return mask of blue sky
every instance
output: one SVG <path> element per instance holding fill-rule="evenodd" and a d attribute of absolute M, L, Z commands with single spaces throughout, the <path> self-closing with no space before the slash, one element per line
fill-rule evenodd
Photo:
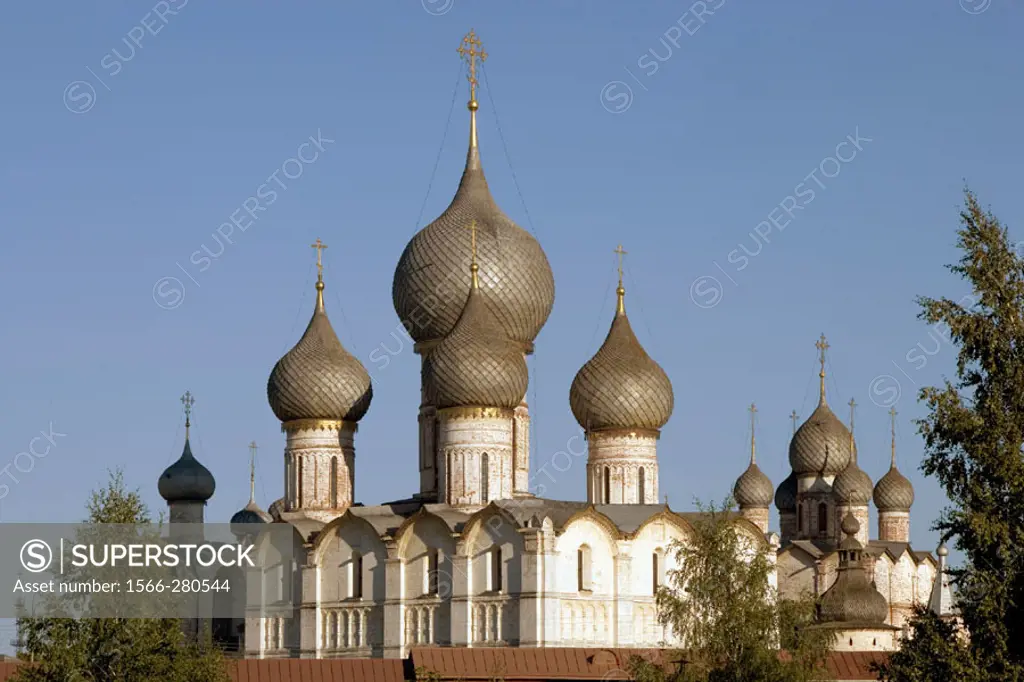
<path fill-rule="evenodd" d="M 806 418 L 816 403 L 816 337 L 829 336 L 829 399 L 844 422 L 855 397 L 860 464 L 875 480 L 889 467 L 889 404 L 898 408 L 898 458 L 917 490 L 911 536 L 921 550 L 935 547 L 930 525 L 945 501 L 938 486 L 917 471 L 923 447 L 911 420 L 922 416 L 915 390 L 939 382 L 953 368 L 953 347 L 916 319 L 916 294 L 962 296 L 967 290 L 942 267 L 951 260 L 964 181 L 1020 236 L 1024 218 L 1019 40 L 1023 8 L 1007 0 L 836 3 L 707 1 L 715 13 L 698 18 L 687 1 L 499 3 L 454 0 L 360 3 L 206 3 L 169 0 L 164 3 L 14 3 L 0 29 L 6 68 L 1 193 L 4 248 L 0 251 L 1 381 L 0 466 L 18 478 L 0 504 L 4 521 L 60 521 L 81 518 L 88 493 L 116 466 L 158 511 L 157 476 L 181 452 L 184 428 L 178 398 L 186 389 L 195 393 L 194 452 L 218 477 L 207 518 L 224 521 L 248 499 L 247 443 L 260 443 L 257 494 L 264 507 L 282 494 L 283 436 L 266 402 L 265 383 L 273 364 L 300 336 L 314 305 L 314 238 L 326 241 L 327 310 L 343 342 L 375 375 L 375 399 L 357 434 L 356 499 L 369 505 L 415 492 L 419 360 L 406 345 L 383 369 L 369 358 L 399 327 L 389 296 L 394 265 L 410 236 L 444 209 L 453 194 L 465 155 L 467 88 L 455 49 L 472 26 L 489 52 L 480 112 L 481 151 L 493 194 L 507 213 L 541 240 L 556 277 L 556 303 L 530 362 L 535 472 L 580 432 L 567 407 L 570 380 L 603 340 L 614 308 L 615 244 L 627 248 L 627 306 L 640 340 L 673 380 L 677 406 L 660 442 L 661 490 L 677 510 L 726 495 L 748 459 L 748 404 L 757 402 L 759 463 L 777 485 L 786 475 L 791 409 Z M 221 248 L 211 235 L 277 172 L 277 199 L 207 264 L 192 253 Z M 580 458 L 542 482 L 551 498 L 584 498 L 584 461 Z M 16 457 L 53 428 L 46 457 Z"/>

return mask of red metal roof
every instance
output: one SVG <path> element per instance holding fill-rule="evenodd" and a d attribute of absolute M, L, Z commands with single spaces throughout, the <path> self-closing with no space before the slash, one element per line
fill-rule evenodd
<path fill-rule="evenodd" d="M 625 670 L 631 657 L 637 655 L 657 663 L 662 662 L 664 652 L 658 649 L 596 648 L 444 648 L 414 648 L 407 661 L 395 659 L 254 659 L 227 661 L 233 682 L 404 682 L 412 678 L 414 669 L 421 666 L 449 680 L 490 680 L 496 677 L 510 681 L 547 680 L 628 680 Z M 871 663 L 882 662 L 888 657 L 882 652 L 832 652 L 826 664 L 830 679 L 842 681 L 875 680 L 876 676 L 871 670 Z M 13 676 L 17 662 L 0 661 L 0 682 L 5 682 Z"/>

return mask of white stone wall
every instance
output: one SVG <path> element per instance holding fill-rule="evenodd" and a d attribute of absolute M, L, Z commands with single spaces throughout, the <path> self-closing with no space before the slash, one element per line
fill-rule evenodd
<path fill-rule="evenodd" d="M 880 540 L 891 542 L 909 542 L 910 525 L 909 512 L 880 511 L 878 515 L 878 534 Z"/>
<path fill-rule="evenodd" d="M 354 423 L 322 421 L 323 422 L 305 421 L 284 424 L 286 434 L 285 459 L 285 512 L 304 512 L 311 518 L 326 522 L 343 513 L 352 503 L 354 492 L 354 475 L 355 459 L 354 436 L 357 427 Z"/>
<path fill-rule="evenodd" d="M 657 432 L 633 431 L 596 431 L 588 433 L 588 462 L 587 466 L 588 502 L 595 504 L 656 504 L 658 500 Z M 643 495 L 640 490 L 641 470 L 643 470 Z"/>
<path fill-rule="evenodd" d="M 852 630 L 839 631 L 833 647 L 834 651 L 891 651 L 896 648 L 898 640 L 896 633 L 889 629 L 856 629 Z"/>
<path fill-rule="evenodd" d="M 493 408 L 452 408 L 439 411 L 438 430 L 440 501 L 456 507 L 479 507 L 494 499 L 510 499 L 513 495 L 513 411 Z M 484 491 L 481 479 L 485 454 L 487 463 L 487 499 L 482 498 Z"/>
<path fill-rule="evenodd" d="M 513 494 L 524 494 L 529 493 L 530 467 L 530 426 L 531 422 L 525 397 L 520 406 L 515 409 L 513 421 L 513 448 L 514 470 Z"/>

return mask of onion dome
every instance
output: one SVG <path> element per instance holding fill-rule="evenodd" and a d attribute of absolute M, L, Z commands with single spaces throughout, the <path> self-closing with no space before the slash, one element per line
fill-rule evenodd
<path fill-rule="evenodd" d="M 168 502 L 205 502 L 213 496 L 215 489 L 215 480 L 211 472 L 194 457 L 191 450 L 189 435 L 191 406 L 194 401 L 187 391 L 182 400 L 186 407 L 186 431 L 184 448 L 181 457 L 163 472 L 158 482 L 158 493 Z"/>
<path fill-rule="evenodd" d="M 326 248 L 317 239 L 318 261 L 317 301 L 314 313 L 303 335 L 297 344 L 277 362 L 270 375 L 267 386 L 268 401 L 275 415 L 283 422 L 304 419 L 326 419 L 356 422 L 365 415 L 372 399 L 372 387 L 370 378 L 364 366 L 343 347 L 333 329 L 324 309 L 322 267 L 319 248 Z"/>
<path fill-rule="evenodd" d="M 791 473 L 778 487 L 775 493 L 775 505 L 780 513 L 795 513 L 797 505 L 796 501 L 797 491 L 797 478 L 795 473 Z"/>
<path fill-rule="evenodd" d="M 505 337 L 519 343 L 522 351 L 532 349 L 532 343 L 547 320 L 554 302 L 554 280 L 548 260 L 537 240 L 507 217 L 494 201 L 485 178 L 477 145 L 475 79 L 476 58 L 484 56 L 479 50 L 479 41 L 471 31 L 464 42 L 470 61 L 470 141 L 465 168 L 458 188 L 448 208 L 436 219 L 417 233 L 404 249 L 394 273 L 392 293 L 395 310 L 414 340 L 419 343 L 437 341 L 451 333 L 464 308 L 464 292 L 470 287 L 469 268 L 469 237 L 465 227 L 474 219 L 478 226 L 480 295 Z"/>
<path fill-rule="evenodd" d="M 231 517 L 230 522 L 232 533 L 239 537 L 252 534 L 252 529 L 245 527 L 254 524 L 261 524 L 273 522 L 271 515 L 261 509 L 255 500 L 255 459 L 256 445 L 254 441 L 250 445 L 251 456 L 250 461 L 250 496 L 248 504 Z"/>
<path fill-rule="evenodd" d="M 850 463 L 835 478 L 832 485 L 832 489 L 839 503 L 851 506 L 864 506 L 868 505 L 873 484 L 871 478 L 858 466 L 856 445 L 853 439 L 853 410 L 856 404 L 852 398 L 850 402 L 851 412 L 850 432 L 851 436 L 851 456 Z"/>
<path fill-rule="evenodd" d="M 816 345 L 821 353 L 820 389 L 819 404 L 809 418 L 798 429 L 791 440 L 789 450 L 789 459 L 792 470 L 799 476 L 807 474 L 838 475 L 850 462 L 852 455 L 852 435 L 827 405 L 825 393 L 825 350 L 829 347 L 823 334 Z"/>
<path fill-rule="evenodd" d="M 674 398 L 671 382 L 661 367 L 646 353 L 633 332 L 624 307 L 624 290 L 620 273 L 617 310 L 606 338 L 599 350 L 577 373 L 570 388 L 570 408 L 578 423 L 587 431 L 610 429 L 646 429 L 657 430 L 665 425 L 673 412 Z"/>
<path fill-rule="evenodd" d="M 450 334 L 428 353 L 423 364 L 423 381 L 432 404 L 439 408 L 476 406 L 514 409 L 521 403 L 528 387 L 528 370 L 522 349 L 506 337 L 501 326 L 485 302 L 477 275 L 478 267 L 474 256 L 471 267 L 471 288 L 461 315 Z M 469 231 L 475 234 L 475 224 L 471 223 Z M 475 238 L 471 238 L 471 246 L 475 249 Z"/>
<path fill-rule="evenodd" d="M 823 623 L 845 623 L 857 625 L 883 625 L 889 613 L 888 603 L 885 598 L 868 579 L 862 564 L 863 547 L 855 537 L 861 526 L 852 513 L 847 513 L 841 524 L 841 530 L 846 536 L 839 548 L 839 564 L 835 581 L 831 587 L 823 594 L 819 603 L 819 620 Z"/>
<path fill-rule="evenodd" d="M 875 484 L 873 496 L 876 508 L 880 511 L 896 511 L 909 512 L 915 498 L 913 487 L 910 481 L 899 472 L 896 462 L 895 426 L 895 409 L 889 410 L 892 420 L 891 463 L 890 470 Z"/>
<path fill-rule="evenodd" d="M 768 508 L 772 502 L 774 489 L 770 479 L 759 468 L 756 463 L 756 453 L 754 431 L 754 417 L 757 408 L 752 404 L 750 408 L 751 416 L 751 450 L 749 466 L 737 480 L 733 490 L 733 496 L 741 509 L 748 508 Z"/>

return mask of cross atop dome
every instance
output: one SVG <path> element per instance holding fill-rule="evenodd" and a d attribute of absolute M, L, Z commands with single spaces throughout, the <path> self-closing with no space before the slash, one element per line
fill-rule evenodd
<path fill-rule="evenodd" d="M 460 46 L 457 50 L 463 60 L 467 62 L 469 67 L 467 77 L 470 84 L 470 94 L 471 106 L 476 100 L 476 89 L 478 85 L 477 72 L 477 61 L 481 62 L 485 61 L 488 55 L 482 46 L 482 43 L 472 28 L 464 37 Z"/>
<path fill-rule="evenodd" d="M 820 356 L 820 365 L 821 367 L 819 375 L 820 381 L 820 404 L 826 404 L 825 391 L 825 375 L 826 352 L 830 347 L 823 332 L 814 346 L 819 350 Z"/>
<path fill-rule="evenodd" d="M 618 259 L 618 286 L 616 291 L 617 295 L 617 311 L 620 315 L 625 313 L 624 304 L 624 298 L 625 290 L 623 284 L 623 263 L 624 257 L 627 253 L 620 243 L 614 251 L 617 255 Z"/>
<path fill-rule="evenodd" d="M 186 418 L 185 429 L 186 427 L 186 441 L 188 438 L 188 434 L 190 426 L 190 417 L 195 400 L 190 391 L 187 391 L 179 398 L 183 406 L 183 410 Z"/>

